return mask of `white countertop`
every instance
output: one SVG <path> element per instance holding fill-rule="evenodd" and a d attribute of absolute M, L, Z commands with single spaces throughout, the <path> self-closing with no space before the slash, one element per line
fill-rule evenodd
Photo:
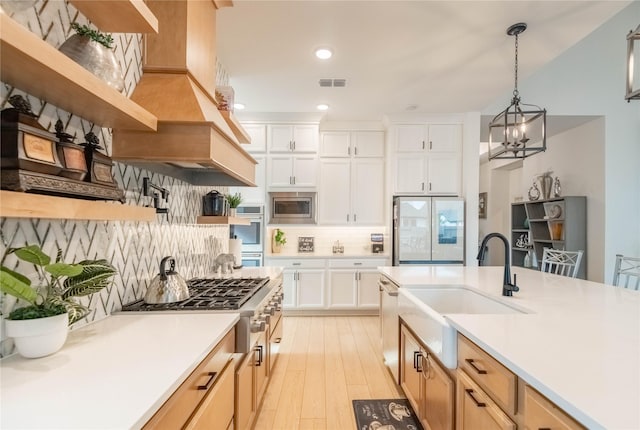
<path fill-rule="evenodd" d="M 627 429 L 640 429 L 640 293 L 593 282 L 557 276 L 521 268 L 513 268 L 520 291 L 509 297 L 501 297 L 503 273 L 503 267 L 382 267 L 381 272 L 400 285 L 466 285 L 527 309 L 533 313 L 493 315 L 450 314 L 445 316 L 457 330 L 470 339 L 588 428 Z"/>
<path fill-rule="evenodd" d="M 53 355 L 37 359 L 24 359 L 17 354 L 0 360 L 0 429 L 125 429 L 142 427 L 235 324 L 240 316 L 236 313 L 208 314 L 168 314 L 162 313 L 150 314 L 132 313 L 115 315 L 71 332 L 63 348 Z"/>
<path fill-rule="evenodd" d="M 275 278 L 279 276 L 282 271 L 282 267 L 270 266 L 263 266 L 259 267 L 243 267 L 239 269 L 234 269 L 233 273 L 229 274 L 223 274 L 218 277 L 224 278 L 262 278 L 266 277 Z"/>

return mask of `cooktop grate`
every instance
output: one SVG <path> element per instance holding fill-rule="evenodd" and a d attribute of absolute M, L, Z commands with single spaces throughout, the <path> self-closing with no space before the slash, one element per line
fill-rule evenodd
<path fill-rule="evenodd" d="M 187 281 L 191 297 L 181 302 L 162 304 L 148 304 L 140 300 L 124 305 L 121 311 L 148 311 L 171 310 L 237 310 L 246 302 L 261 288 L 269 282 L 269 278 L 237 278 L 219 279 L 198 278 Z"/>

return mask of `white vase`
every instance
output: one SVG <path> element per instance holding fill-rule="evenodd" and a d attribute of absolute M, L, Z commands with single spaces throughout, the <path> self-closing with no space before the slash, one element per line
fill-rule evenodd
<path fill-rule="evenodd" d="M 5 323 L 7 336 L 13 338 L 16 349 L 21 356 L 28 358 L 34 358 L 43 357 L 54 353 L 61 349 L 65 342 L 69 331 L 68 314 L 64 314 L 43 318 L 24 320 L 11 320 L 5 319 Z"/>

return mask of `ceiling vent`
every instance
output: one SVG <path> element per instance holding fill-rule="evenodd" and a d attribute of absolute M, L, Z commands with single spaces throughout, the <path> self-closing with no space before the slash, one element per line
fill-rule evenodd
<path fill-rule="evenodd" d="M 320 87 L 345 87 L 346 85 L 346 79 L 320 79 L 319 82 Z"/>

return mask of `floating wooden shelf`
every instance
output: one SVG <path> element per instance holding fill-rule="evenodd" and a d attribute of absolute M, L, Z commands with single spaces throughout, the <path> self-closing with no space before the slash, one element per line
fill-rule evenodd
<path fill-rule="evenodd" d="M 229 111 L 220 110 L 220 112 L 238 140 L 242 144 L 251 144 L 251 139 L 247 132 L 237 120 L 233 113 Z"/>
<path fill-rule="evenodd" d="M 71 4 L 90 20 L 100 31 L 105 32 L 136 33 L 158 33 L 158 20 L 152 12 L 142 0 L 69 0 Z"/>
<path fill-rule="evenodd" d="M 216 224 L 239 225 L 250 225 L 250 220 L 245 218 L 234 217 L 222 216 L 197 216 L 197 224 Z"/>
<path fill-rule="evenodd" d="M 0 217 L 17 218 L 71 219 L 78 220 L 102 220 L 115 221 L 120 220 L 143 221 L 156 221 L 155 209 L 112 202 L 93 201 L 70 198 L 0 190 Z"/>
<path fill-rule="evenodd" d="M 109 86 L 103 81 L 3 13 L 0 14 L 0 79 L 5 82 L 98 125 L 113 128 L 155 131 L 157 127 L 157 118 L 149 112 Z"/>

